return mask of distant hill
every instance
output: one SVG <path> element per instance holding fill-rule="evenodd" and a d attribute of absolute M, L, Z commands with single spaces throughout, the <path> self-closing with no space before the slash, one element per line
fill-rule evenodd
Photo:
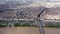
<path fill-rule="evenodd" d="M 30 5 L 22 3 L 21 4 L 19 3 L 3 3 L 5 4 L 0 4 L 0 18 L 17 18 L 17 16 L 20 18 L 36 18 L 37 16 L 41 11 L 39 10 L 43 10 L 41 9 L 45 8 L 45 6 L 43 6 L 40 4 L 32 4 Z M 47 7 L 46 6 L 47 10 L 43 12 L 43 15 L 42 13 L 41 18 L 48 19 L 60 19 L 60 7 L 59 6 L 57 7 Z"/>

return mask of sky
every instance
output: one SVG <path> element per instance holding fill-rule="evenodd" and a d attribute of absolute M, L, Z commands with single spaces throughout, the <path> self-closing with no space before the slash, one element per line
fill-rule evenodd
<path fill-rule="evenodd" d="M 60 2 L 60 0 L 0 0 L 1 1 L 16 1 L 27 2 L 27 1 L 32 2 L 43 2 L 41 1 L 46 2 L 44 1 L 51 2 Z"/>

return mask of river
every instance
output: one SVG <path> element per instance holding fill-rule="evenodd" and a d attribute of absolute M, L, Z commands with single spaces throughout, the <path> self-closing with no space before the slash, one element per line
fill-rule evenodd
<path fill-rule="evenodd" d="M 0 34 L 40 34 L 39 29 L 38 27 L 3 27 L 5 28 L 0 28 Z M 44 28 L 45 34 L 60 34 L 60 28 Z"/>

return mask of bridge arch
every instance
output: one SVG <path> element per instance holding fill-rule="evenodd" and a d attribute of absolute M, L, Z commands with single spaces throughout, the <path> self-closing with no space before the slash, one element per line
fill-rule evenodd
<path fill-rule="evenodd" d="M 44 11 L 48 9 L 49 8 L 44 7 L 46 8 L 41 9 L 43 10 L 39 10 L 40 12 L 37 16 L 36 21 L 35 19 L 35 23 L 37 23 L 39 27 L 40 33 L 41 34 L 45 34 L 44 30 L 42 26 L 42 22 L 39 23 L 38 20 L 40 20 L 41 16 Z"/>

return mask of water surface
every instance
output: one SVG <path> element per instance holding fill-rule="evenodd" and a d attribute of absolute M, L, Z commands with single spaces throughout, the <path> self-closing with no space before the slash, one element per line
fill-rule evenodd
<path fill-rule="evenodd" d="M 0 28 L 0 34 L 40 34 L 39 29 L 38 27 L 7 27 L 3 28 Z M 45 34 L 60 34 L 60 28 L 44 28 Z"/>

